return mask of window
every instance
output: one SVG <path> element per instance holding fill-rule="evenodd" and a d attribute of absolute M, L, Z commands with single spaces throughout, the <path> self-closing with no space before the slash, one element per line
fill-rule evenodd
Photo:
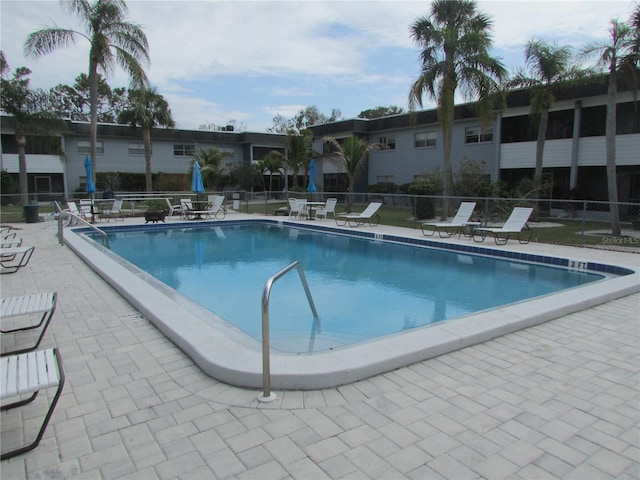
<path fill-rule="evenodd" d="M 429 132 L 419 132 L 414 134 L 414 148 L 418 148 L 435 147 L 436 145 L 436 134 L 433 130 Z"/>
<path fill-rule="evenodd" d="M 187 157 L 194 156 L 195 152 L 195 144 L 174 144 L 174 156 L 181 157 Z"/>
<path fill-rule="evenodd" d="M 128 148 L 128 152 L 130 156 L 140 156 L 144 155 L 144 144 L 142 143 L 129 142 Z"/>
<path fill-rule="evenodd" d="M 492 127 L 484 128 L 477 126 L 472 127 L 467 127 L 465 133 L 465 143 L 468 144 L 483 143 L 487 143 L 492 142 L 493 138 L 493 132 Z"/>
<path fill-rule="evenodd" d="M 387 150 L 395 150 L 396 146 L 396 141 L 395 136 L 385 136 L 383 137 L 379 137 L 379 138 L 378 142 L 384 145 L 385 145 Z"/>
<path fill-rule="evenodd" d="M 90 147 L 90 141 L 79 141 L 77 145 L 77 154 L 91 154 Z M 96 154 L 104 154 L 104 148 L 103 141 L 96 141 Z"/>
<path fill-rule="evenodd" d="M 376 179 L 377 184 L 382 185 L 394 184 L 394 176 L 392 175 L 388 175 L 384 176 L 377 176 Z"/>

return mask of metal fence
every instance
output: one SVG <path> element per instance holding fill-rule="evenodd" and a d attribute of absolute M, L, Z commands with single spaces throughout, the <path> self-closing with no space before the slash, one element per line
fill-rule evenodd
<path fill-rule="evenodd" d="M 381 223 L 395 226 L 417 227 L 424 221 L 453 216 L 461 201 L 476 201 L 476 206 L 471 221 L 478 222 L 485 226 L 499 225 L 506 220 L 515 206 L 529 206 L 535 208 L 530 223 L 536 230 L 534 238 L 544 242 L 584 245 L 616 245 L 640 247 L 640 202 L 620 202 L 616 203 L 619 216 L 620 235 L 613 236 L 614 225 L 610 202 L 587 200 L 543 199 L 521 198 L 451 197 L 377 193 L 319 192 L 312 193 L 288 191 L 252 192 L 237 190 L 226 190 L 222 192 L 205 192 L 199 196 L 204 199 L 208 194 L 224 193 L 226 206 L 240 212 L 272 215 L 287 214 L 288 198 L 292 197 L 324 202 L 328 198 L 338 198 L 337 212 L 345 211 L 349 205 L 356 212 L 363 210 L 370 201 L 382 202 Z M 182 198 L 196 199 L 196 194 L 189 192 L 114 192 L 112 197 L 124 199 L 126 204 L 125 209 L 130 215 L 142 214 L 145 209 L 145 201 L 155 198 L 167 198 L 176 203 Z M 38 201 L 41 216 L 54 212 L 53 200 L 63 203 L 67 200 L 63 194 L 49 193 L 45 200 Z M 1 195 L 3 206 L 19 201 L 19 197 Z M 564 236 L 554 235 L 553 227 L 564 227 L 568 233 Z M 87 199 L 87 194 L 75 193 L 69 200 Z M 94 197 L 101 202 L 110 201 L 99 192 Z M 448 215 L 442 215 L 446 204 Z"/>

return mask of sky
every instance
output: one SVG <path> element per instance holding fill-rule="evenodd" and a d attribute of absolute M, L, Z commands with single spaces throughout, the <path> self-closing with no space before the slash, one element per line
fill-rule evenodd
<path fill-rule="evenodd" d="M 333 109 L 339 109 L 343 118 L 354 118 L 364 110 L 393 105 L 407 109 L 408 93 L 420 70 L 419 50 L 410 37 L 410 26 L 418 17 L 429 15 L 430 1 L 380 0 L 299 0 L 295 1 L 239 0 L 129 0 L 127 20 L 142 27 L 149 41 L 151 62 L 147 72 L 151 82 L 169 103 L 177 129 L 197 129 L 203 124 L 225 125 L 231 121 L 244 130 L 261 133 L 273 125 L 273 119 L 277 114 L 290 118 L 305 106 L 315 106 L 328 117 Z M 610 19 L 628 20 L 639 0 L 524 1 L 514 0 L 478 0 L 479 10 L 490 16 L 493 22 L 493 56 L 500 58 L 510 72 L 524 65 L 523 48 L 532 37 L 578 48 L 587 43 L 606 40 Z M 86 33 L 84 26 L 55 0 L 0 0 L 0 46 L 12 70 L 23 65 L 32 70 L 30 87 L 48 89 L 59 84 L 73 85 L 78 74 L 88 73 L 88 40 L 81 37 L 75 45 L 59 49 L 38 59 L 25 58 L 22 47 L 28 34 L 41 28 L 55 25 Z M 117 68 L 106 76 L 111 88 L 129 86 L 125 72 Z M 433 101 L 424 96 L 424 108 L 433 108 Z"/>

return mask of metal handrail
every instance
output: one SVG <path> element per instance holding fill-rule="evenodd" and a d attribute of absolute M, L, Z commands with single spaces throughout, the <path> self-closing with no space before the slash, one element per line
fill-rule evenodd
<path fill-rule="evenodd" d="M 269 303 L 270 293 L 273 283 L 294 268 L 297 267 L 299 275 L 315 320 L 319 323 L 319 317 L 302 268 L 299 261 L 295 261 L 269 278 L 265 283 L 262 296 L 262 343 L 263 365 L 263 392 L 258 397 L 259 402 L 268 402 L 276 400 L 277 396 L 271 393 L 270 376 L 270 358 L 269 335 Z"/>
<path fill-rule="evenodd" d="M 58 236 L 60 245 L 64 245 L 64 237 L 63 233 L 64 229 L 63 224 L 63 218 L 68 217 L 74 218 L 84 223 L 97 232 L 102 236 L 105 247 L 110 248 L 109 246 L 108 237 L 107 233 L 97 227 L 79 216 L 69 211 L 58 211 Z"/>

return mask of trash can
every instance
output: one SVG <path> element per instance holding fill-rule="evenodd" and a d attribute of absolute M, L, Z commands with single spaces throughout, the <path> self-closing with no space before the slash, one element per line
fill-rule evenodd
<path fill-rule="evenodd" d="M 38 205 L 36 204 L 34 205 L 24 205 L 23 208 L 24 216 L 26 223 L 39 223 Z"/>

